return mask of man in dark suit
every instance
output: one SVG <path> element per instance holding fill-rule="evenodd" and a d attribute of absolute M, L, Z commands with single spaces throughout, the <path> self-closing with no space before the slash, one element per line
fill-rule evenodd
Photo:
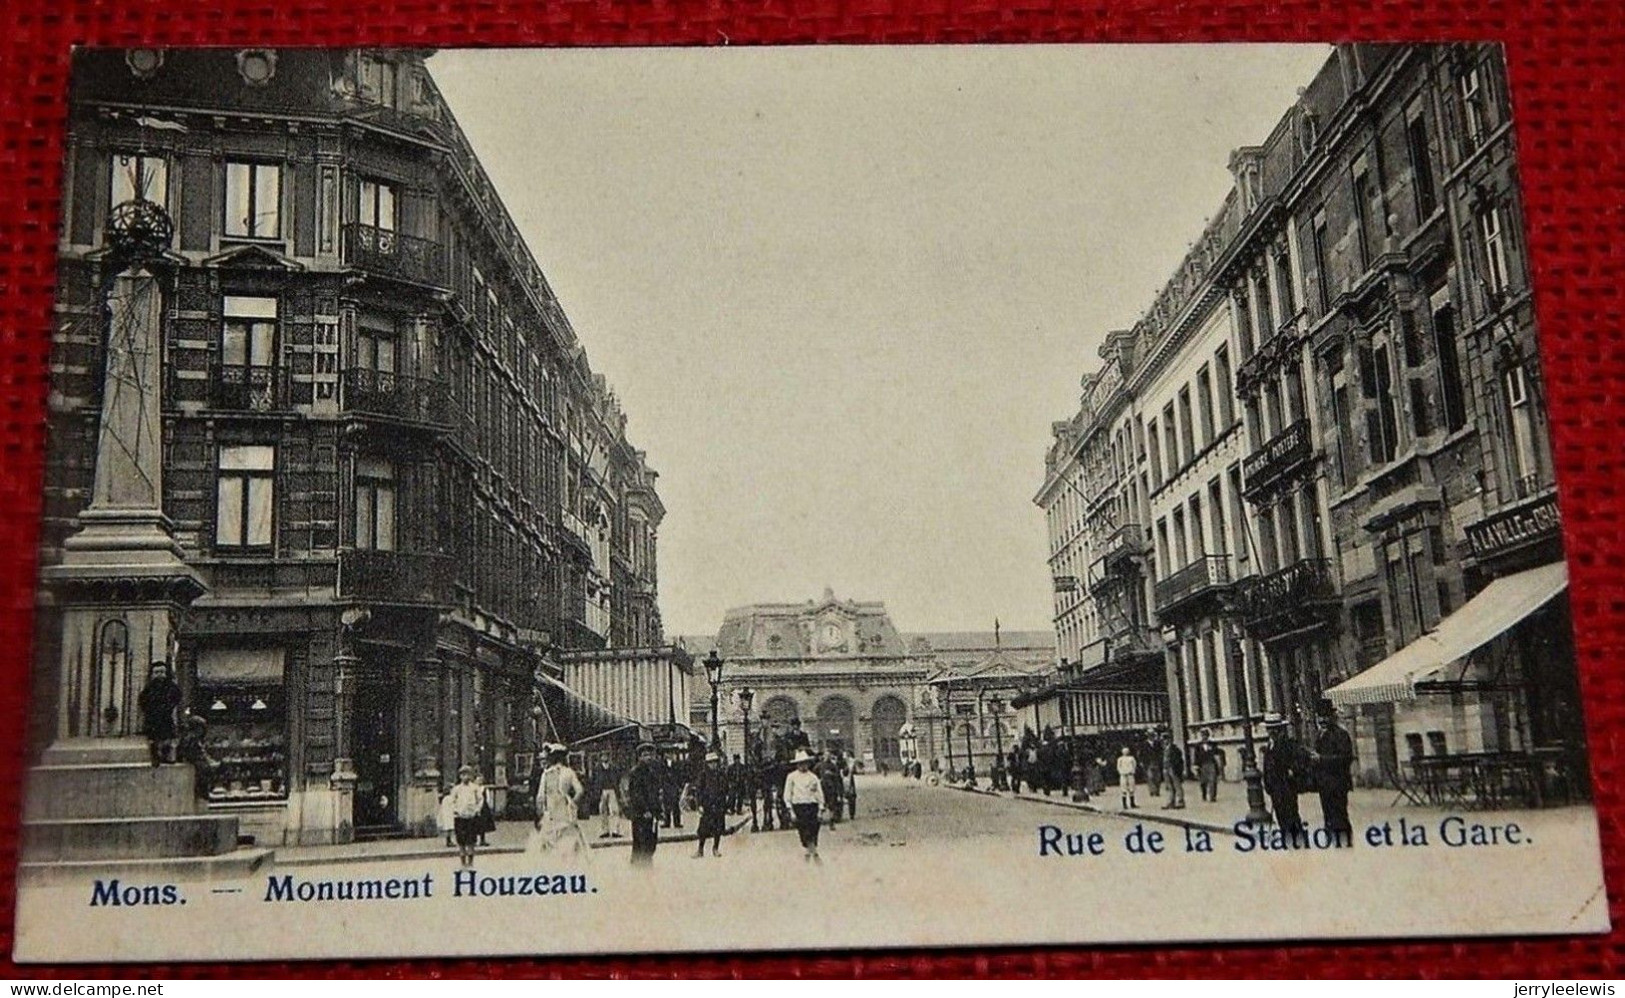
<path fill-rule="evenodd" d="M 1351 768 L 1355 755 L 1351 736 L 1340 725 L 1334 708 L 1329 701 L 1322 701 L 1319 706 L 1321 732 L 1316 742 L 1316 776 L 1324 823 L 1339 848 L 1353 845 L 1352 826 L 1348 811 L 1348 799 L 1352 786 Z"/>
<path fill-rule="evenodd" d="M 651 865 L 658 843 L 657 820 L 663 808 L 663 792 L 665 781 L 665 769 L 658 757 L 656 745 L 645 742 L 637 747 L 637 762 L 628 774 L 625 813 L 632 825 L 632 864 L 639 866 Z"/>

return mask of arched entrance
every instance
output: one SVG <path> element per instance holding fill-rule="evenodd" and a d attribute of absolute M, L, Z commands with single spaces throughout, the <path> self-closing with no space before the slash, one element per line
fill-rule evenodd
<path fill-rule="evenodd" d="M 835 750 L 850 752 L 854 746 L 855 726 L 855 712 L 851 700 L 841 696 L 829 696 L 818 705 L 814 730 L 809 732 L 814 747 L 827 752 Z"/>
<path fill-rule="evenodd" d="M 906 705 L 900 698 L 888 695 L 876 699 L 871 712 L 872 740 L 876 766 L 884 765 L 890 769 L 900 768 L 902 761 L 900 732 L 907 719 Z"/>

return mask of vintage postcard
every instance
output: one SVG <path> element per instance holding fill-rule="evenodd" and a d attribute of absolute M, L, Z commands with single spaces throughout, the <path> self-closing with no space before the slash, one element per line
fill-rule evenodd
<path fill-rule="evenodd" d="M 301 958 L 1587 933 L 1608 928 L 1508 76 L 1496 44 L 553 49 L 81 49 L 71 77 L 16 958 L 27 961 Z"/>

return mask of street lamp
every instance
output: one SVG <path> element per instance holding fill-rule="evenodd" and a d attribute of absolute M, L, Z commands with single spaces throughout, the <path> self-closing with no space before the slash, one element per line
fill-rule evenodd
<path fill-rule="evenodd" d="M 973 722 L 967 719 L 964 723 L 964 728 L 967 762 L 966 772 L 968 784 L 974 788 L 976 779 L 971 738 L 973 727 Z"/>
<path fill-rule="evenodd" d="M 750 687 L 744 687 L 738 691 L 737 696 L 743 719 L 746 792 L 750 805 L 752 833 L 758 831 L 756 797 L 758 779 L 756 766 L 757 762 L 750 733 L 749 717 L 755 693 Z"/>
<path fill-rule="evenodd" d="M 720 749 L 720 743 L 718 726 L 719 690 L 724 662 L 714 647 L 704 661 L 708 681 L 711 688 L 711 745 L 713 749 Z"/>
<path fill-rule="evenodd" d="M 1268 825 L 1273 819 L 1265 803 L 1264 793 L 1253 732 L 1253 713 L 1247 666 L 1243 652 L 1241 640 L 1233 634 L 1228 634 L 1226 640 L 1231 661 L 1237 663 L 1241 682 L 1241 694 L 1244 713 L 1243 724 L 1242 771 L 1248 807 L 1246 821 L 1256 826 Z"/>
<path fill-rule="evenodd" d="M 1000 716 L 1005 705 L 1002 698 L 996 695 L 988 700 L 988 707 L 993 716 L 993 722 L 996 744 L 996 754 L 994 768 L 996 774 L 1004 769 L 1004 756 L 1002 746 L 1002 736 Z M 996 778 L 994 789 L 1002 789 L 998 785 Z"/>

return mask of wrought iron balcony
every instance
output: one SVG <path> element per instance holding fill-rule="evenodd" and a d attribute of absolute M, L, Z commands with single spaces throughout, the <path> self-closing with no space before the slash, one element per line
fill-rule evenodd
<path fill-rule="evenodd" d="M 1120 525 L 1105 541 L 1102 546 L 1101 560 L 1104 567 L 1110 569 L 1114 563 L 1126 558 L 1143 554 L 1146 548 L 1145 530 L 1137 523 L 1129 522 Z"/>
<path fill-rule="evenodd" d="M 1127 659 L 1161 655 L 1163 650 L 1160 634 L 1148 625 L 1124 619 L 1106 629 L 1109 660 L 1121 661 Z"/>
<path fill-rule="evenodd" d="M 1340 602 L 1330 559 L 1303 559 L 1271 574 L 1246 579 L 1241 585 L 1238 603 L 1247 629 L 1253 637 L 1266 640 L 1327 621 L 1327 610 L 1335 611 Z"/>
<path fill-rule="evenodd" d="M 282 409 L 288 405 L 285 380 L 274 365 L 221 365 L 214 368 L 210 384 L 210 406 L 217 409 L 260 412 Z"/>
<path fill-rule="evenodd" d="M 343 235 L 344 262 L 348 265 L 369 273 L 411 283 L 443 288 L 447 282 L 443 248 L 433 241 L 403 234 L 390 229 L 353 222 L 345 225 Z"/>
<path fill-rule="evenodd" d="M 1200 556 L 1189 564 L 1156 583 L 1155 590 L 1156 611 L 1160 619 L 1167 621 L 1186 611 L 1198 609 L 1209 598 L 1216 598 L 1230 589 L 1233 581 L 1228 557 L 1221 555 Z"/>
<path fill-rule="evenodd" d="M 408 605 L 440 605 L 453 603 L 454 561 L 446 555 L 388 550 L 348 549 L 339 553 L 338 594 L 341 599 Z"/>
<path fill-rule="evenodd" d="M 1290 425 L 1244 459 L 1242 467 L 1244 484 L 1243 491 L 1248 498 L 1255 497 L 1280 478 L 1309 460 L 1312 455 L 1309 422 L 1305 419 L 1300 419 Z"/>
<path fill-rule="evenodd" d="M 353 368 L 343 372 L 341 386 L 341 407 L 346 413 L 384 418 L 439 427 L 449 427 L 452 422 L 449 387 L 443 382 L 364 368 Z"/>

